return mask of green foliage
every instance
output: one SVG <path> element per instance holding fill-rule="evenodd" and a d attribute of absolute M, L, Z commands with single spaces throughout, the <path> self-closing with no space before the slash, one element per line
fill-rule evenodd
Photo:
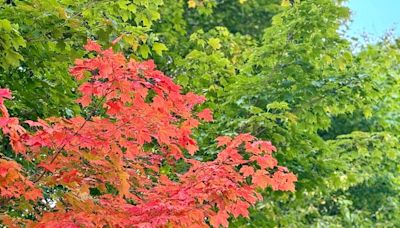
<path fill-rule="evenodd" d="M 228 28 L 229 31 L 235 34 L 238 33 L 245 35 L 250 35 L 256 38 L 261 38 L 264 29 L 270 25 L 271 19 L 280 9 L 279 5 L 280 1 L 276 0 L 263 1 L 259 0 L 233 0 L 215 1 L 205 0 L 208 4 L 198 10 L 187 11 L 187 20 L 190 26 L 188 31 L 195 31 L 199 29 L 202 29 L 207 31 L 218 26 L 222 26 Z"/>
<path fill-rule="evenodd" d="M 19 47 L 25 47 L 26 45 L 25 41 L 20 35 L 18 31 L 18 25 L 12 25 L 7 19 L 2 19 L 0 22 L 0 34 L 2 34 L 0 38 L 0 47 L 1 53 L 0 57 L 4 60 L 0 65 L 3 69 L 7 69 L 11 66 L 18 66 L 20 62 L 24 58 L 18 53 Z"/>
<path fill-rule="evenodd" d="M 359 53 L 354 53 L 349 42 L 340 36 L 340 25 L 349 18 L 349 11 L 338 2 L 327 0 L 297 2 L 293 6 L 285 4 L 281 12 L 272 18 L 272 25 L 265 30 L 262 42 L 258 43 L 256 35 L 247 39 L 251 42 L 243 42 L 245 36 L 231 33 L 229 29 L 217 27 L 206 32 L 200 29 L 190 36 L 192 50 L 177 64 L 180 70 L 176 73 L 177 81 L 187 88 L 205 94 L 208 99 L 207 105 L 215 110 L 215 122 L 203 128 L 198 134 L 199 141 L 208 146 L 203 152 L 206 158 L 215 156 L 211 141 L 212 135 L 222 131 L 229 135 L 236 131 L 253 133 L 262 138 L 270 139 L 280 148 L 281 158 L 298 176 L 297 193 L 292 195 L 268 192 L 266 201 L 253 211 L 251 219 L 233 222 L 235 226 L 271 227 L 278 226 L 363 226 L 373 225 L 393 226 L 400 224 L 395 215 L 398 211 L 396 204 L 388 206 L 391 199 L 398 196 L 398 181 L 395 177 L 399 170 L 396 161 L 399 155 L 397 121 L 398 100 L 399 50 L 388 42 L 363 48 Z M 381 194 L 382 201 L 376 203 L 373 208 L 367 207 L 368 199 L 357 196 L 362 192 L 379 188 L 380 180 L 387 182 L 388 194 Z M 235 45 L 239 46 L 237 54 L 231 53 Z"/>

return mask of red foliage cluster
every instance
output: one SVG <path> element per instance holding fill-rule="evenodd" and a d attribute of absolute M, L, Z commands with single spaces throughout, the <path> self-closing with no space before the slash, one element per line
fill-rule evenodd
<path fill-rule="evenodd" d="M 196 141 L 191 137 L 192 131 L 202 121 L 213 121 L 212 112 L 207 109 L 193 116 L 195 106 L 204 102 L 206 98 L 190 93 L 181 95 L 181 88 L 161 72 L 156 70 L 153 61 L 139 62 L 133 60 L 127 61 L 122 54 L 115 54 L 112 49 L 102 50 L 96 42 L 89 41 L 85 48 L 96 56 L 88 59 L 77 60 L 70 73 L 79 81 L 85 81 L 78 87 L 82 95 L 77 101 L 89 112 L 86 116 L 80 116 L 69 119 L 52 117 L 45 120 L 25 121 L 30 127 L 29 132 L 21 127 L 16 118 L 10 118 L 3 104 L 3 98 L 12 98 L 8 90 L 0 90 L 2 116 L 0 122 L 3 133 L 9 136 L 12 148 L 39 167 L 42 172 L 31 177 L 32 181 L 22 175 L 21 167 L 13 161 L 0 160 L 0 196 L 6 198 L 16 198 L 22 196 L 33 203 L 38 198 L 42 197 L 40 187 L 48 187 L 63 186 L 64 190 L 52 199 L 57 203 L 47 211 L 35 212 L 36 221 L 19 220 L 32 226 L 45 227 L 121 227 L 132 226 L 143 227 L 176 226 L 202 227 L 211 225 L 215 227 L 228 226 L 229 215 L 248 217 L 248 208 L 263 197 L 255 190 L 271 186 L 274 190 L 293 191 L 296 176 L 278 165 L 272 154 L 275 149 L 270 142 L 257 140 L 249 134 L 242 134 L 232 138 L 225 136 L 218 138 L 218 145 L 223 148 L 214 161 L 201 162 L 192 158 L 198 149 Z M 178 160 L 188 165 L 186 172 L 175 172 L 175 178 L 162 174 L 160 169 L 163 165 L 176 166 Z M 7 217 L 7 223 L 16 223 L 16 219 Z M 91 193 L 95 189 L 97 194 Z"/>

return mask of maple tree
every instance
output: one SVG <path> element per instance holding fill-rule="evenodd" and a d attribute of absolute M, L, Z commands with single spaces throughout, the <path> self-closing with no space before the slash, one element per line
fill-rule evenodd
<path fill-rule="evenodd" d="M 9 116 L 3 100 L 12 98 L 9 89 L 0 89 L 1 128 L 4 134 L 8 136 L 13 150 L 40 169 L 39 173 L 27 174 L 16 161 L 0 159 L 0 197 L 8 206 L 24 201 L 34 205 L 52 200 L 54 205 L 44 203 L 42 210 L 32 209 L 33 219 L 17 218 L 3 214 L 1 218 L 4 224 L 12 226 L 19 223 L 42 227 L 78 227 L 125 226 L 154 227 L 170 225 L 181 226 L 202 226 L 227 227 L 229 215 L 248 217 L 248 208 L 263 198 L 256 190 L 270 186 L 273 190 L 294 191 L 296 176 L 284 167 L 279 166 L 272 154 L 276 149 L 270 142 L 258 140 L 249 134 L 240 134 L 235 137 L 223 136 L 217 138 L 218 146 L 223 148 L 215 160 L 201 162 L 192 157 L 198 149 L 196 141 L 191 137 L 192 131 L 203 121 L 213 121 L 212 113 L 209 108 L 195 114 L 195 107 L 205 101 L 204 97 L 192 93 L 182 94 L 181 87 L 155 68 L 153 61 L 140 62 L 133 60 L 127 61 L 122 53 L 114 53 L 111 48 L 104 50 L 95 42 L 89 40 L 85 48 L 93 57 L 86 59 L 78 59 L 70 72 L 80 84 L 79 90 L 82 95 L 77 101 L 86 111 L 84 115 L 71 118 L 53 117 L 37 121 L 27 120 L 28 130 L 20 125 L 18 118 Z M 179 162 L 186 164 L 186 168 L 169 176 L 163 174 L 159 168 L 165 163 L 176 168 Z M 43 189 L 56 188 L 63 189 L 51 197 L 44 195 Z"/>
<path fill-rule="evenodd" d="M 360 227 L 395 227 L 400 225 L 400 167 L 398 162 L 400 154 L 399 80 L 400 40 L 391 34 L 374 45 L 361 38 L 349 39 L 347 29 L 351 14 L 345 0 L 226 0 L 222 1 L 210 0 L 117 0 L 113 1 L 67 0 L 0 1 L 0 55 L 4 61 L 0 65 L 0 88 L 9 88 L 13 93 L 13 99 L 6 101 L 7 111 L 21 121 L 56 116 L 70 118 L 81 114 L 82 108 L 76 103 L 78 82 L 69 74 L 69 68 L 75 60 L 89 56 L 82 48 L 89 37 L 105 47 L 119 35 L 125 34 L 113 48 L 136 60 L 153 59 L 159 69 L 181 86 L 183 93 L 191 92 L 205 95 L 206 101 L 193 109 L 197 111 L 206 108 L 213 110 L 213 121 L 203 121 L 191 134 L 199 148 L 194 157 L 200 161 L 214 160 L 220 151 L 215 140 L 220 135 L 235 135 L 249 132 L 258 139 L 270 140 L 279 150 L 273 156 L 299 177 L 295 192 L 275 192 L 270 188 L 260 192 L 266 199 L 250 209 L 249 218 L 229 219 L 231 227 L 323 227 L 327 226 Z M 35 203 L 19 200 L 12 204 L 4 198 L 0 199 L 0 213 L 35 220 L 36 216 L 32 211 L 56 210 L 51 207 L 66 189 L 61 185 L 47 187 L 38 181 L 44 198 Z M 34 182 L 43 171 L 37 167 L 39 160 L 27 161 L 21 153 L 15 154 L 12 150 L 7 137 L 0 136 L 1 142 L 0 156 L 7 161 L 17 161 L 25 177 Z M 175 165 L 162 162 L 159 172 L 174 181 L 179 179 L 175 174 L 188 171 L 181 158 Z M 103 192 L 96 188 L 89 188 L 90 196 L 105 192 L 115 194 L 117 190 L 109 182 Z M 103 115 L 104 110 L 93 111 L 95 106 L 89 106 L 83 115 Z M 154 145 L 146 143 L 146 151 L 152 150 Z M 203 117 L 210 117 L 205 110 Z M 251 172 L 247 167 L 242 170 Z"/>

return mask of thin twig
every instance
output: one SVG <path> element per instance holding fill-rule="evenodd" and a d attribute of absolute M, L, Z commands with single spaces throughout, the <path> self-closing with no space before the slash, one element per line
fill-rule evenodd
<path fill-rule="evenodd" d="M 106 97 L 111 91 L 108 91 L 99 101 L 88 117 L 86 117 L 84 122 L 80 127 L 73 135 L 72 137 L 74 137 L 83 129 L 87 122 L 91 119 L 99 107 L 99 105 L 103 102 Z M 65 137 L 62 144 L 62 147 L 57 150 L 50 162 L 51 165 L 56 159 L 65 147 L 67 145 L 65 142 Z M 43 170 L 43 171 L 37 179 L 32 182 L 36 183 L 42 179 L 43 177 L 47 172 L 47 170 Z"/>

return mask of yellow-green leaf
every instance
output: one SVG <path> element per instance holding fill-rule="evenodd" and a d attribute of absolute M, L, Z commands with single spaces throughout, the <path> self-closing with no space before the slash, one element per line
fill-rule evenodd
<path fill-rule="evenodd" d="M 211 38 L 208 40 L 208 44 L 215 50 L 217 50 L 221 48 L 220 39 L 216 38 Z"/>
<path fill-rule="evenodd" d="M 139 52 L 144 59 L 147 59 L 150 52 L 150 50 L 148 46 L 146 45 L 142 45 L 141 47 L 140 45 Z"/>
<path fill-rule="evenodd" d="M 152 50 L 158 54 L 158 55 L 162 56 L 162 52 L 165 51 L 166 51 L 169 49 L 162 43 L 155 42 L 153 45 Z"/>
<path fill-rule="evenodd" d="M 191 8 L 195 8 L 196 6 L 196 2 L 193 0 L 189 0 L 188 3 L 188 7 Z"/>

